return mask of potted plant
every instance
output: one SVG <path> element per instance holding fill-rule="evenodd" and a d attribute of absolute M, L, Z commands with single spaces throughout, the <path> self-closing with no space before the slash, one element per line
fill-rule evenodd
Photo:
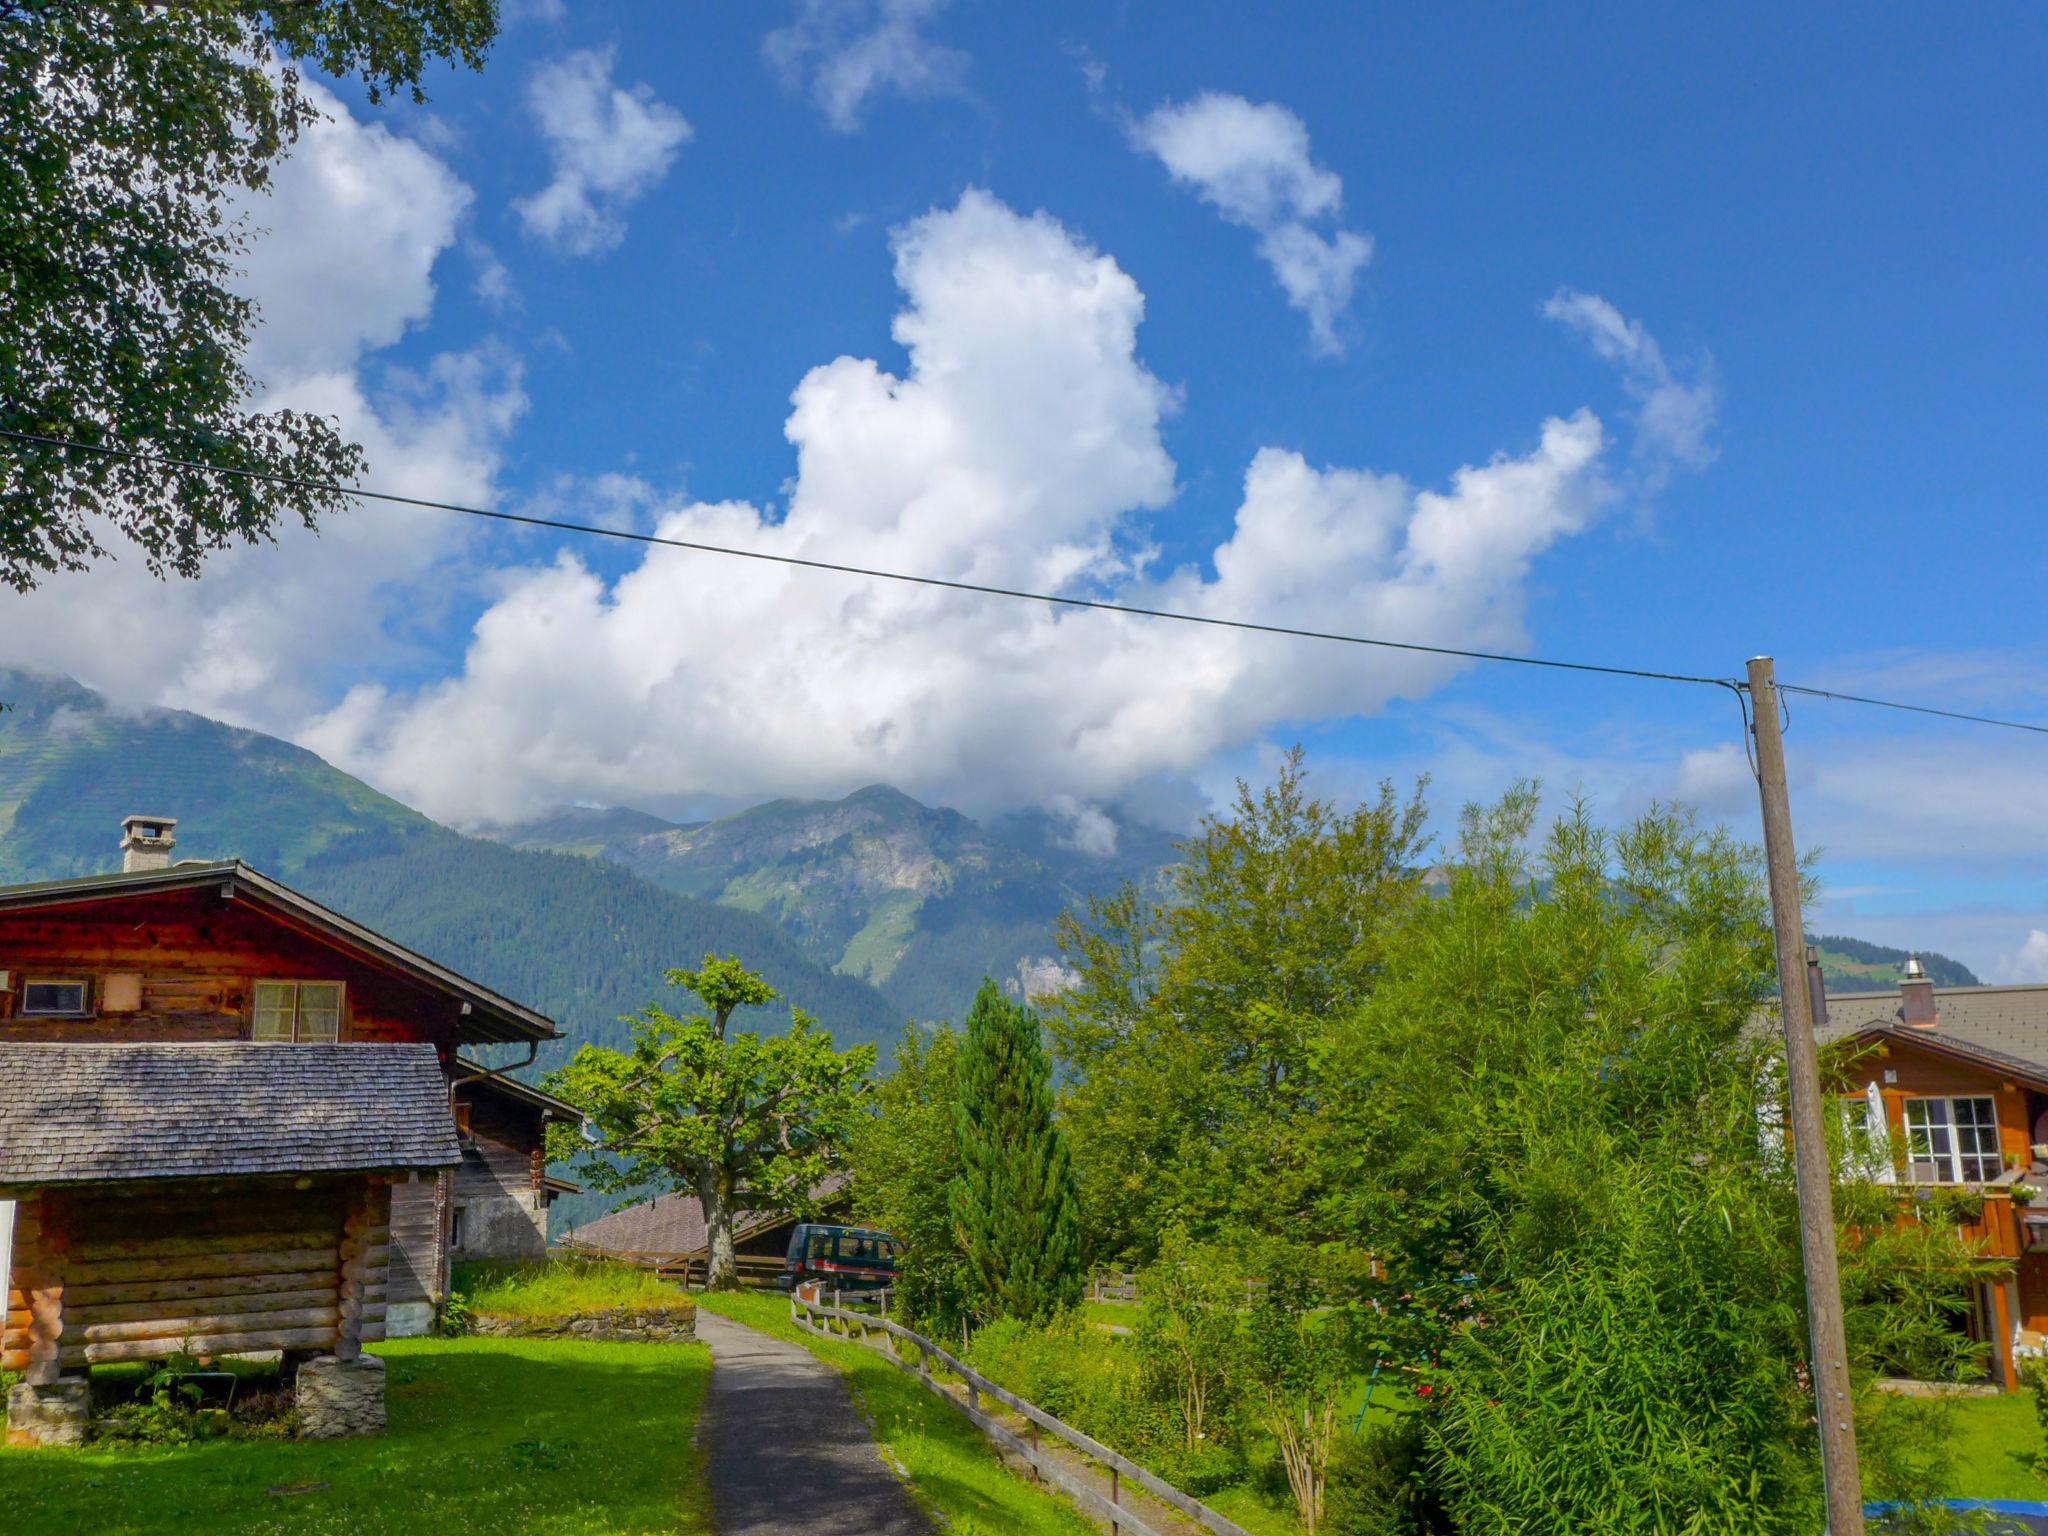
<path fill-rule="evenodd" d="M 2016 1181 L 2008 1188 L 2014 1205 L 2024 1206 L 2029 1205 L 2038 1197 L 2040 1192 L 2038 1188 L 2023 1182 Z"/>

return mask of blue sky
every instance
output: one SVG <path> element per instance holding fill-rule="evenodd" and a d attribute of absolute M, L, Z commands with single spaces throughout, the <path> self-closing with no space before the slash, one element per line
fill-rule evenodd
<path fill-rule="evenodd" d="M 2048 714 L 2037 455 L 2048 402 L 2041 81 L 2048 21 L 2037 8 L 1593 8 L 1115 7 L 857 0 L 710 10 L 518 1 L 484 73 L 435 78 L 429 105 L 370 108 L 345 84 L 265 205 L 249 280 L 271 323 L 258 355 L 274 401 L 332 410 L 371 447 L 372 484 L 634 526 L 1287 621 L 1718 675 L 1771 650 L 1785 678 L 2040 719 Z M 1752 816 L 1732 703 L 1718 692 L 1491 668 L 1447 669 L 1257 641 L 1227 646 L 867 594 L 834 577 L 778 580 L 369 510 L 322 538 L 222 558 L 201 582 L 160 589 L 131 569 L 13 605 L 12 648 L 132 699 L 179 704 L 295 737 L 445 818 L 505 815 L 564 798 L 694 811 L 884 779 L 973 810 L 1036 800 L 1091 828 L 1099 806 L 1171 815 L 1300 738 L 1334 790 L 1427 770 L 1447 806 L 1532 774 L 1621 814 L 1674 794 L 1746 829 Z M 2048 976 L 2048 746 L 1808 700 L 1792 719 L 1795 824 L 1829 851 L 1823 926 L 1956 952 L 1991 976 Z"/>

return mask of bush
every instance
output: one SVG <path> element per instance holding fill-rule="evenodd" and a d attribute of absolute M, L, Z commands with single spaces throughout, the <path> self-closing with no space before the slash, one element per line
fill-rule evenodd
<path fill-rule="evenodd" d="M 991 1324 L 973 1337 L 966 1361 L 990 1379 L 1106 1445 L 1152 1469 L 1186 1450 L 1176 1412 L 1152 1393 L 1139 1353 L 1121 1340 L 1092 1328 L 1077 1311 L 1068 1311 L 1037 1327 L 1008 1318 Z"/>
<path fill-rule="evenodd" d="M 1325 1536 L 1434 1536 L 1452 1529 L 1438 1499 L 1431 1492 L 1426 1472 L 1429 1417 L 1420 1411 L 1377 1423 L 1363 1435 L 1340 1438 L 1329 1464 L 1320 1532 Z"/>

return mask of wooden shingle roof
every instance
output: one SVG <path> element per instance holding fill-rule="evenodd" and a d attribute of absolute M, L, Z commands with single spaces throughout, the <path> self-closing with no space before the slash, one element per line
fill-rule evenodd
<path fill-rule="evenodd" d="M 422 1044 L 272 1044 L 209 1042 L 108 1044 L 7 1043 L 0 1052 L 0 1188 L 107 1181 L 433 1168 L 461 1162 L 447 1088 L 433 1047 Z"/>
<path fill-rule="evenodd" d="M 564 1235 L 562 1241 L 568 1247 L 605 1252 L 698 1256 L 707 1250 L 707 1233 L 700 1201 L 693 1195 L 671 1192 L 594 1219 Z M 790 1219 L 787 1212 L 735 1212 L 733 1224 L 735 1241 Z M 836 1170 L 810 1190 L 812 1203 L 825 1203 L 851 1185 L 850 1174 Z"/>

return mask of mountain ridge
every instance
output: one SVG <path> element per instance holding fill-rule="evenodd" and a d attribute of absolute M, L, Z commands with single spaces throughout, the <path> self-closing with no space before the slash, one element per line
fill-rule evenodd
<path fill-rule="evenodd" d="M 619 1045 L 629 1032 L 620 1018 L 666 992 L 662 970 L 697 964 L 707 952 L 735 953 L 847 1043 L 892 1041 L 904 1022 L 894 1006 L 862 981 L 816 965 L 787 934 L 762 917 L 659 888 L 623 869 L 566 854 L 521 850 L 454 832 L 290 743 L 181 710 L 118 710 L 71 680 L 0 669 L 0 691 L 14 706 L 0 716 L 0 881 L 16 882 L 105 872 L 118 867 L 118 822 L 134 811 L 177 817 L 181 856 L 239 857 L 342 912 L 557 1019 L 569 1038 L 543 1049 L 541 1064 L 554 1064 L 582 1041 Z M 778 1027 L 780 1010 L 757 1014 L 759 1027 Z"/>

